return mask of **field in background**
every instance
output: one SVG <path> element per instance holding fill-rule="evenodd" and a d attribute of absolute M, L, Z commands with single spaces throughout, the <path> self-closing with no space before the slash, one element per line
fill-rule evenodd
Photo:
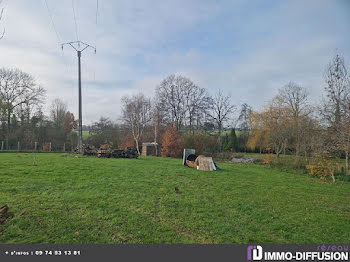
<path fill-rule="evenodd" d="M 275 154 L 255 153 L 237 153 L 223 152 L 212 155 L 216 161 L 227 162 L 231 162 L 232 158 L 243 158 L 241 157 L 253 158 L 255 159 L 254 163 L 263 164 L 267 159 L 271 162 L 266 166 L 277 168 L 284 171 L 302 174 L 308 174 L 311 172 L 306 169 L 306 165 L 314 163 L 311 157 L 306 158 L 303 156 L 301 156 L 297 159 L 295 155 L 288 154 L 284 155 L 282 153 L 278 159 Z M 350 182 L 350 174 L 346 173 L 345 164 L 345 159 L 337 157 L 333 159 L 336 169 L 335 176 L 337 181 L 346 181 Z M 331 181 L 330 177 L 328 181 Z"/>
<path fill-rule="evenodd" d="M 223 170 L 212 172 L 199 171 L 182 166 L 180 159 L 160 158 L 120 159 L 103 159 L 62 154 L 37 154 L 37 166 L 33 166 L 32 154 L 1 153 L 0 158 L 0 206 L 7 204 L 14 216 L 4 224 L 0 225 L 0 243 L 255 243 L 346 243 L 350 238 L 350 183 L 340 182 L 334 185 L 322 183 L 307 176 L 258 165 L 248 165 L 218 164 Z"/>
<path fill-rule="evenodd" d="M 88 138 L 90 134 L 89 131 L 83 131 L 83 139 L 87 139 Z"/>

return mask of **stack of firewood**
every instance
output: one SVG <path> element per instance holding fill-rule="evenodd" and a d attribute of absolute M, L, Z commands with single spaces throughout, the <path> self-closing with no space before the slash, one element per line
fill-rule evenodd
<path fill-rule="evenodd" d="M 110 158 L 111 156 L 111 151 L 113 150 L 109 149 L 98 149 L 96 153 L 96 156 L 100 158 Z"/>
<path fill-rule="evenodd" d="M 123 150 L 110 148 L 110 146 L 103 145 L 102 144 L 100 148 L 96 148 L 93 146 L 88 144 L 84 144 L 83 147 L 83 154 L 85 155 L 92 156 L 96 156 L 100 158 L 137 158 L 138 156 L 137 150 L 134 148 L 127 147 Z M 77 148 L 73 151 L 78 154 L 78 148 Z"/>
<path fill-rule="evenodd" d="M 104 158 L 137 158 L 138 156 L 136 149 L 127 147 L 123 150 L 113 149 L 101 149 L 97 150 L 97 154 L 96 152 L 97 157 Z"/>
<path fill-rule="evenodd" d="M 93 145 L 85 144 L 83 146 L 83 154 L 86 155 L 96 155 L 97 150 L 96 149 Z"/>

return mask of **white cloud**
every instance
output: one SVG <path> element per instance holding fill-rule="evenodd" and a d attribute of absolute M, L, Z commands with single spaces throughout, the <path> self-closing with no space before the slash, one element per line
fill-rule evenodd
<path fill-rule="evenodd" d="M 313 97 L 318 98 L 322 92 L 324 68 L 338 47 L 348 62 L 350 58 L 350 48 L 346 25 L 350 20 L 346 13 L 346 7 L 328 2 L 299 1 L 276 3 L 255 3 L 240 1 L 235 2 L 227 1 L 126 1 L 100 1 L 97 27 L 95 23 L 96 1 L 74 0 L 76 13 L 79 39 L 97 46 L 97 55 L 91 50 L 84 51 L 82 59 L 83 101 L 83 121 L 88 124 L 98 119 L 101 115 L 109 117 L 114 120 L 120 116 L 120 98 L 124 95 L 141 91 L 151 97 L 154 93 L 154 88 L 163 78 L 172 73 L 180 73 L 189 77 L 197 84 L 208 89 L 213 94 L 218 87 L 231 93 L 235 104 L 243 102 L 259 107 L 275 95 L 278 88 L 290 81 L 298 82 L 308 88 Z M 59 41 L 56 36 L 44 1 L 13 0 L 6 3 L 5 18 L 0 24 L 6 26 L 6 34 L 4 39 L 0 41 L 0 66 L 17 67 L 35 76 L 38 82 L 47 89 L 47 107 L 55 97 L 59 97 L 67 101 L 70 110 L 77 114 L 77 57 L 73 50 L 66 47 L 63 54 L 59 47 Z M 47 0 L 60 40 L 64 42 L 75 40 L 75 29 L 71 0 L 59 1 Z"/>

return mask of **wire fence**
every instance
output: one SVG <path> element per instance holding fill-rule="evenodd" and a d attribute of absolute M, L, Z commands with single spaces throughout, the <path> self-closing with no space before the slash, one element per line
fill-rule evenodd
<path fill-rule="evenodd" d="M 27 145 L 22 146 L 20 141 L 19 140 L 16 144 L 12 143 L 8 145 L 7 145 L 6 141 L 0 141 L 0 153 L 3 152 L 3 153 L 8 152 L 59 152 L 63 153 L 64 152 L 68 152 L 66 153 L 72 152 L 76 149 L 77 145 L 74 145 L 69 141 L 63 143 L 43 142 L 44 143 L 35 142 L 30 145 L 25 144 Z"/>

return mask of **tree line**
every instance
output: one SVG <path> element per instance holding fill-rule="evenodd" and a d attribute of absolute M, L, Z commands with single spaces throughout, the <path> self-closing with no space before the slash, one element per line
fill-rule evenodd
<path fill-rule="evenodd" d="M 306 88 L 294 82 L 290 82 L 279 89 L 277 95 L 260 110 L 254 110 L 249 104 L 244 104 L 239 107 L 232 104 L 231 96 L 219 90 L 211 97 L 205 89 L 193 83 L 189 78 L 179 75 L 171 75 L 165 78 L 156 88 L 156 94 L 154 98 L 149 98 L 141 93 L 122 98 L 123 123 L 130 131 L 134 139 L 135 144 L 138 149 L 141 140 L 146 137 L 150 141 L 162 143 L 162 135 L 166 134 L 167 127 L 175 129 L 182 137 L 181 142 L 183 146 L 204 148 L 210 153 L 225 151 L 260 152 L 272 152 L 278 157 L 282 154 L 294 154 L 297 161 L 302 158 L 307 160 L 324 151 L 330 152 L 335 156 L 344 157 L 346 161 L 346 169 L 349 169 L 350 137 L 350 82 L 344 58 L 337 54 L 328 64 L 324 73 L 324 86 L 325 94 L 324 98 L 316 103 L 312 103 L 310 95 Z M 174 136 L 174 130 L 169 135 Z"/>
<path fill-rule="evenodd" d="M 91 125 L 83 128 L 91 133 L 84 141 L 97 147 L 105 143 L 115 148 L 129 146 L 136 147 L 140 154 L 142 142 L 154 142 L 163 146 L 163 155 L 178 156 L 184 147 L 196 148 L 197 152 L 212 154 L 225 151 L 236 152 L 270 152 L 278 157 L 282 154 L 293 154 L 298 159 L 308 159 L 324 151 L 346 159 L 346 168 L 349 169 L 350 140 L 350 90 L 349 77 L 344 58 L 336 54 L 325 68 L 324 77 L 324 98 L 316 103 L 311 103 L 311 98 L 306 88 L 294 82 L 290 82 L 280 88 L 275 96 L 260 111 L 247 104 L 233 105 L 231 95 L 219 89 L 212 95 L 204 88 L 197 85 L 189 78 L 181 75 L 169 75 L 156 86 L 155 97 L 149 97 L 142 93 L 122 97 L 121 117 L 116 122 L 104 117 Z M 59 99 L 53 100 L 49 116 L 42 113 L 42 106 L 45 100 L 45 89 L 38 84 L 32 76 L 18 69 L 1 68 L 0 73 L 0 141 L 5 141 L 5 149 L 14 149 L 19 141 L 23 147 L 31 148 L 34 142 L 53 142 L 54 147 L 61 148 L 63 143 L 67 144 L 67 149 L 76 147 L 76 133 L 77 121 L 67 108 L 66 104 Z"/>
<path fill-rule="evenodd" d="M 54 150 L 62 149 L 64 143 L 67 143 L 67 149 L 73 147 L 76 139 L 73 130 L 76 126 L 76 121 L 73 114 L 68 111 L 65 103 L 59 99 L 54 100 L 52 103 L 49 116 L 45 116 L 42 109 L 45 99 L 46 90 L 38 84 L 32 76 L 18 69 L 13 69 L 1 68 L 0 73 L 0 138 L 2 149 L 15 149 L 19 146 L 24 149 L 32 149 L 36 141 L 40 146 L 44 146 L 45 142 L 51 142 L 54 146 Z"/>
<path fill-rule="evenodd" d="M 329 152 L 336 156 L 344 157 L 346 160 L 346 169 L 349 169 L 350 131 L 350 124 L 349 120 L 350 114 L 350 82 L 344 60 L 341 56 L 336 55 L 328 65 L 324 74 L 325 84 L 325 97 L 317 104 L 312 106 L 310 102 L 310 96 L 305 88 L 292 82 L 289 83 L 279 90 L 278 94 L 263 110 L 251 113 L 251 123 L 252 131 L 248 141 L 248 147 L 252 149 L 261 151 L 267 148 L 276 153 L 277 157 L 282 153 L 286 153 L 295 154 L 297 160 L 303 155 L 306 159 L 324 151 Z"/>
<path fill-rule="evenodd" d="M 146 135 L 150 141 L 157 143 L 162 143 L 161 138 L 169 127 L 185 136 L 193 136 L 197 133 L 201 133 L 206 132 L 207 135 L 216 131 L 217 135 L 211 135 L 219 140 L 214 151 L 221 151 L 222 143 L 221 142 L 222 132 L 226 124 L 230 122 L 235 110 L 230 94 L 225 94 L 222 90 L 218 90 L 214 96 L 210 96 L 206 90 L 193 83 L 189 78 L 179 75 L 170 75 L 163 80 L 156 88 L 156 94 L 154 98 L 149 98 L 141 93 L 129 96 L 122 97 L 122 122 L 124 126 L 130 130 L 138 152 L 140 152 L 139 146 L 141 139 Z M 149 133 L 153 132 L 153 137 Z M 172 130 L 171 134 L 175 134 Z"/>

